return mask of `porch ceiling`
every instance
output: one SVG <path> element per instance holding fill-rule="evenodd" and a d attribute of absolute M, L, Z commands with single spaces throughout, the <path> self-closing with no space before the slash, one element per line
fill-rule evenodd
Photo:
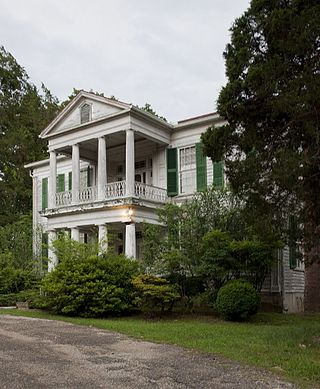
<path fill-rule="evenodd" d="M 97 162 L 98 154 L 98 140 L 95 138 L 84 142 L 79 143 L 80 145 L 80 159 L 85 160 L 92 162 Z M 119 133 L 111 134 L 105 137 L 106 139 L 107 150 L 122 146 L 125 147 L 126 141 L 126 137 L 124 132 Z M 71 157 L 72 153 L 72 146 L 66 146 L 59 149 L 58 152 Z M 138 133 L 135 133 L 135 143 L 147 139 Z"/>

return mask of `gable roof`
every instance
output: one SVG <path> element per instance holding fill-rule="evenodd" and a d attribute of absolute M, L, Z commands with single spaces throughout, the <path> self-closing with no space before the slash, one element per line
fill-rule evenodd
<path fill-rule="evenodd" d="M 47 138 L 54 128 L 60 124 L 72 111 L 76 107 L 81 104 L 81 101 L 90 100 L 95 101 L 109 105 L 121 110 L 130 110 L 131 105 L 120 101 L 97 95 L 93 93 L 84 91 L 80 91 L 75 98 L 70 101 L 67 105 L 56 117 L 39 135 L 40 138 Z"/>
<path fill-rule="evenodd" d="M 99 121 L 113 118 L 123 114 L 128 113 L 144 117 L 147 120 L 157 124 L 164 128 L 171 130 L 173 126 L 162 119 L 134 105 L 117 100 L 112 99 L 89 92 L 84 91 L 80 91 L 57 116 L 39 135 L 40 138 L 47 138 L 51 136 L 55 128 L 59 126 L 74 110 L 76 107 L 80 107 L 82 102 L 89 101 L 103 103 L 118 110 L 118 111 L 91 121 L 66 128 L 62 131 L 68 131 L 75 130 L 79 127 L 94 123 Z"/>

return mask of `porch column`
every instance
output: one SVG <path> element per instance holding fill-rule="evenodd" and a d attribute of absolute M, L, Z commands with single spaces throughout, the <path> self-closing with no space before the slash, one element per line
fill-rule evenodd
<path fill-rule="evenodd" d="M 48 272 L 51 272 L 56 267 L 58 262 L 57 259 L 56 254 L 53 247 L 53 243 L 57 238 L 57 234 L 55 230 L 49 230 L 48 233 Z"/>
<path fill-rule="evenodd" d="M 80 238 L 80 232 L 78 227 L 75 227 L 71 228 L 71 239 L 75 241 L 79 242 Z"/>
<path fill-rule="evenodd" d="M 105 225 L 99 225 L 98 228 L 98 234 L 99 250 L 99 254 L 103 254 L 102 253 L 107 251 L 108 247 L 108 241 L 107 230 L 107 226 Z"/>
<path fill-rule="evenodd" d="M 131 197 L 134 196 L 135 171 L 135 164 L 134 143 L 134 132 L 132 129 L 128 129 L 127 131 L 126 129 L 126 195 Z"/>
<path fill-rule="evenodd" d="M 98 200 L 104 200 L 105 198 L 105 186 L 107 182 L 107 167 L 106 162 L 107 164 L 106 153 L 106 142 L 105 137 L 102 137 L 98 138 L 98 175 L 97 179 L 98 183 Z"/>
<path fill-rule="evenodd" d="M 136 259 L 136 234 L 135 223 L 131 222 L 132 223 L 126 223 L 125 240 L 125 255 L 129 258 Z"/>
<path fill-rule="evenodd" d="M 56 152 L 54 151 L 50 151 L 49 170 L 49 183 L 48 204 L 48 208 L 50 209 L 55 208 L 56 187 L 57 167 L 56 156 Z"/>
<path fill-rule="evenodd" d="M 80 182 L 80 155 L 79 146 L 78 144 L 74 144 L 73 146 L 72 144 L 72 202 L 73 204 L 77 204 L 79 200 Z"/>

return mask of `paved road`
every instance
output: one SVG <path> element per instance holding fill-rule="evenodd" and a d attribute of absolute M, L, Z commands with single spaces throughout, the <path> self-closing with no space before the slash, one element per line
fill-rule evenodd
<path fill-rule="evenodd" d="M 0 315 L 0 389 L 30 388 L 34 389 L 41 388 L 129 388 L 176 388 L 255 389 L 292 389 L 297 387 L 280 380 L 270 373 L 253 369 L 212 356 L 172 346 L 135 340 L 116 333 L 54 321 Z"/>

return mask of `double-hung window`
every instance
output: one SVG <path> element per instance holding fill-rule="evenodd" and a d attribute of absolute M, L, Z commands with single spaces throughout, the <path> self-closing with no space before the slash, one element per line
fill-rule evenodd
<path fill-rule="evenodd" d="M 180 194 L 190 194 L 196 192 L 196 149 L 194 145 L 189 147 L 179 148 L 179 190 Z"/>

